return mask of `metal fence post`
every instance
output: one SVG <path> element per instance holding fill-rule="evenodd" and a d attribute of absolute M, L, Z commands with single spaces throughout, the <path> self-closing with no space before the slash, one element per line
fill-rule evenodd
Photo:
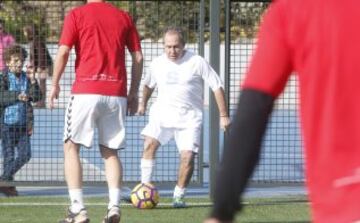
<path fill-rule="evenodd" d="M 231 52 L 230 54 L 231 46 L 231 26 L 230 22 L 231 18 L 230 16 L 231 12 L 231 0 L 225 0 L 225 39 L 224 43 L 225 47 L 224 57 L 225 55 L 224 62 L 224 90 L 225 96 L 228 115 L 231 117 L 230 110 L 230 61 Z M 227 142 L 228 134 L 229 130 L 225 133 L 223 133 L 223 143 L 220 147 L 225 148 Z"/>
<path fill-rule="evenodd" d="M 209 127 L 210 133 L 209 131 L 210 141 L 209 145 L 210 165 L 210 196 L 213 197 L 214 193 L 214 187 L 216 174 L 216 170 L 219 162 L 219 113 L 216 104 L 214 96 L 210 89 L 209 98 L 209 119 L 210 117 Z M 219 74 L 220 68 L 220 20 L 220 0 L 210 0 L 210 63 L 214 70 Z"/>

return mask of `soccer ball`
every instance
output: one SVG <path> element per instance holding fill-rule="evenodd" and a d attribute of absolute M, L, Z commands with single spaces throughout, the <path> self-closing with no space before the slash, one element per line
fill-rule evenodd
<path fill-rule="evenodd" d="M 131 201 L 134 207 L 141 209 L 149 209 L 153 208 L 158 204 L 159 200 L 159 195 L 158 191 L 155 186 L 149 183 L 139 183 L 139 184 L 135 186 L 130 195 Z"/>

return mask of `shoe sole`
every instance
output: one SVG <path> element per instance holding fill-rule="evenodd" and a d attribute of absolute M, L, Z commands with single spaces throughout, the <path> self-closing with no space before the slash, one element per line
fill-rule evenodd
<path fill-rule="evenodd" d="M 107 220 L 104 219 L 103 223 L 119 223 L 121 218 L 120 215 L 114 215 L 112 216 Z"/>
<path fill-rule="evenodd" d="M 91 220 L 87 219 L 86 220 L 78 222 L 75 223 L 90 223 L 90 221 Z M 66 221 L 64 221 L 59 221 L 59 223 L 62 223 Z"/>

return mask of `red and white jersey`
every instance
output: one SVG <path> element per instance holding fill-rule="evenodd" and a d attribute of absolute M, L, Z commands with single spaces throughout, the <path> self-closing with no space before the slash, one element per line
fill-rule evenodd
<path fill-rule="evenodd" d="M 137 30 L 130 16 L 125 12 L 108 3 L 102 2 L 92 2 L 74 9 L 69 12 L 65 19 L 59 44 L 71 47 L 75 46 L 76 57 L 75 68 L 76 76 L 71 93 L 78 94 L 97 94 L 113 96 L 127 96 L 127 83 L 125 61 L 125 47 L 131 52 L 140 51 L 141 47 Z"/>
<path fill-rule="evenodd" d="M 242 88 L 259 90 L 277 97 L 283 91 L 290 74 L 294 71 L 299 77 L 301 109 L 301 119 L 304 139 L 307 175 L 307 182 L 313 215 L 314 223 L 349 223 L 360 219 L 360 104 L 357 100 L 360 94 L 360 61 L 359 57 L 360 45 L 360 0 L 276 0 L 269 8 L 264 18 L 262 28 L 259 34 L 258 46 Z"/>

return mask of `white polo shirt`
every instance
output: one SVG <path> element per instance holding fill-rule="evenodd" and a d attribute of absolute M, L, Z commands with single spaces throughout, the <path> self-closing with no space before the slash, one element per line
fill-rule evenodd
<path fill-rule="evenodd" d="M 214 91 L 223 86 L 220 78 L 205 59 L 187 50 L 185 50 L 182 58 L 175 62 L 168 59 L 166 55 L 164 54 L 154 59 L 150 65 L 148 73 L 145 78 L 145 85 L 151 88 L 158 87 L 158 96 L 156 101 L 152 106 L 150 110 L 150 121 L 160 121 L 162 127 L 168 127 L 178 128 L 191 127 L 197 127 L 201 126 L 202 122 L 203 96 L 204 81 L 206 81 L 210 88 Z"/>

